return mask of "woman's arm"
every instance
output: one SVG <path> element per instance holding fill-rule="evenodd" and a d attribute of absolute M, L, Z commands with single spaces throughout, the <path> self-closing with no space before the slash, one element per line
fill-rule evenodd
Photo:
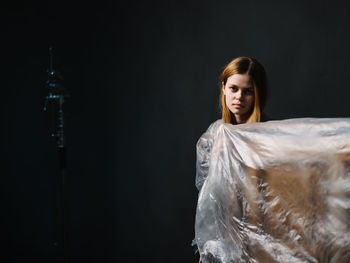
<path fill-rule="evenodd" d="M 196 159 L 197 157 L 196 164 L 196 175 L 195 184 L 198 190 L 199 191 L 200 191 L 208 174 L 210 163 L 210 155 L 214 139 L 214 135 L 218 125 L 222 122 L 221 118 L 210 125 L 206 132 L 201 136 L 196 145 L 196 152 L 197 150 Z"/>

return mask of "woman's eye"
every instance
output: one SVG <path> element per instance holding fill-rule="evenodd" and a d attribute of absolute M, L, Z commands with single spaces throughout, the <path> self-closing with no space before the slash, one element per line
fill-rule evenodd
<path fill-rule="evenodd" d="M 246 94 L 250 94 L 248 95 L 253 94 L 254 91 L 252 89 L 248 89 L 247 91 L 246 89 Z"/>
<path fill-rule="evenodd" d="M 236 92 L 238 90 L 237 87 L 230 87 L 233 92 Z"/>

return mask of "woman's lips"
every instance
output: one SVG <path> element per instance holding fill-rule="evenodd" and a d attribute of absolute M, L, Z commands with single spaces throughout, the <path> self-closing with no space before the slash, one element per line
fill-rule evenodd
<path fill-rule="evenodd" d="M 232 105 L 236 108 L 243 108 L 244 106 L 240 104 L 234 104 Z"/>

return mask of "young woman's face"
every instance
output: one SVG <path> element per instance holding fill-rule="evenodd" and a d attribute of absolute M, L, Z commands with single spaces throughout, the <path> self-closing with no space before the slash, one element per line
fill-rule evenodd
<path fill-rule="evenodd" d="M 228 78 L 225 85 L 223 85 L 223 92 L 225 96 L 226 104 L 229 109 L 235 117 L 237 123 L 242 123 L 246 122 L 250 115 L 253 109 L 254 105 L 254 88 L 251 82 L 249 75 L 245 74 L 234 74 Z"/>

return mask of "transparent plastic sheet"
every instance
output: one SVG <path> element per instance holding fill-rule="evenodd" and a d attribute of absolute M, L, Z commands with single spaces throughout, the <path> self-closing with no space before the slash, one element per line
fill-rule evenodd
<path fill-rule="evenodd" d="M 350 262 L 350 118 L 326 119 L 304 118 L 262 123 L 251 123 L 240 125 L 222 124 L 220 120 L 211 125 L 197 142 L 197 165 L 196 186 L 200 189 L 196 214 L 194 242 L 199 250 L 201 261 L 205 263 L 220 262 L 224 263 L 235 262 Z"/>

